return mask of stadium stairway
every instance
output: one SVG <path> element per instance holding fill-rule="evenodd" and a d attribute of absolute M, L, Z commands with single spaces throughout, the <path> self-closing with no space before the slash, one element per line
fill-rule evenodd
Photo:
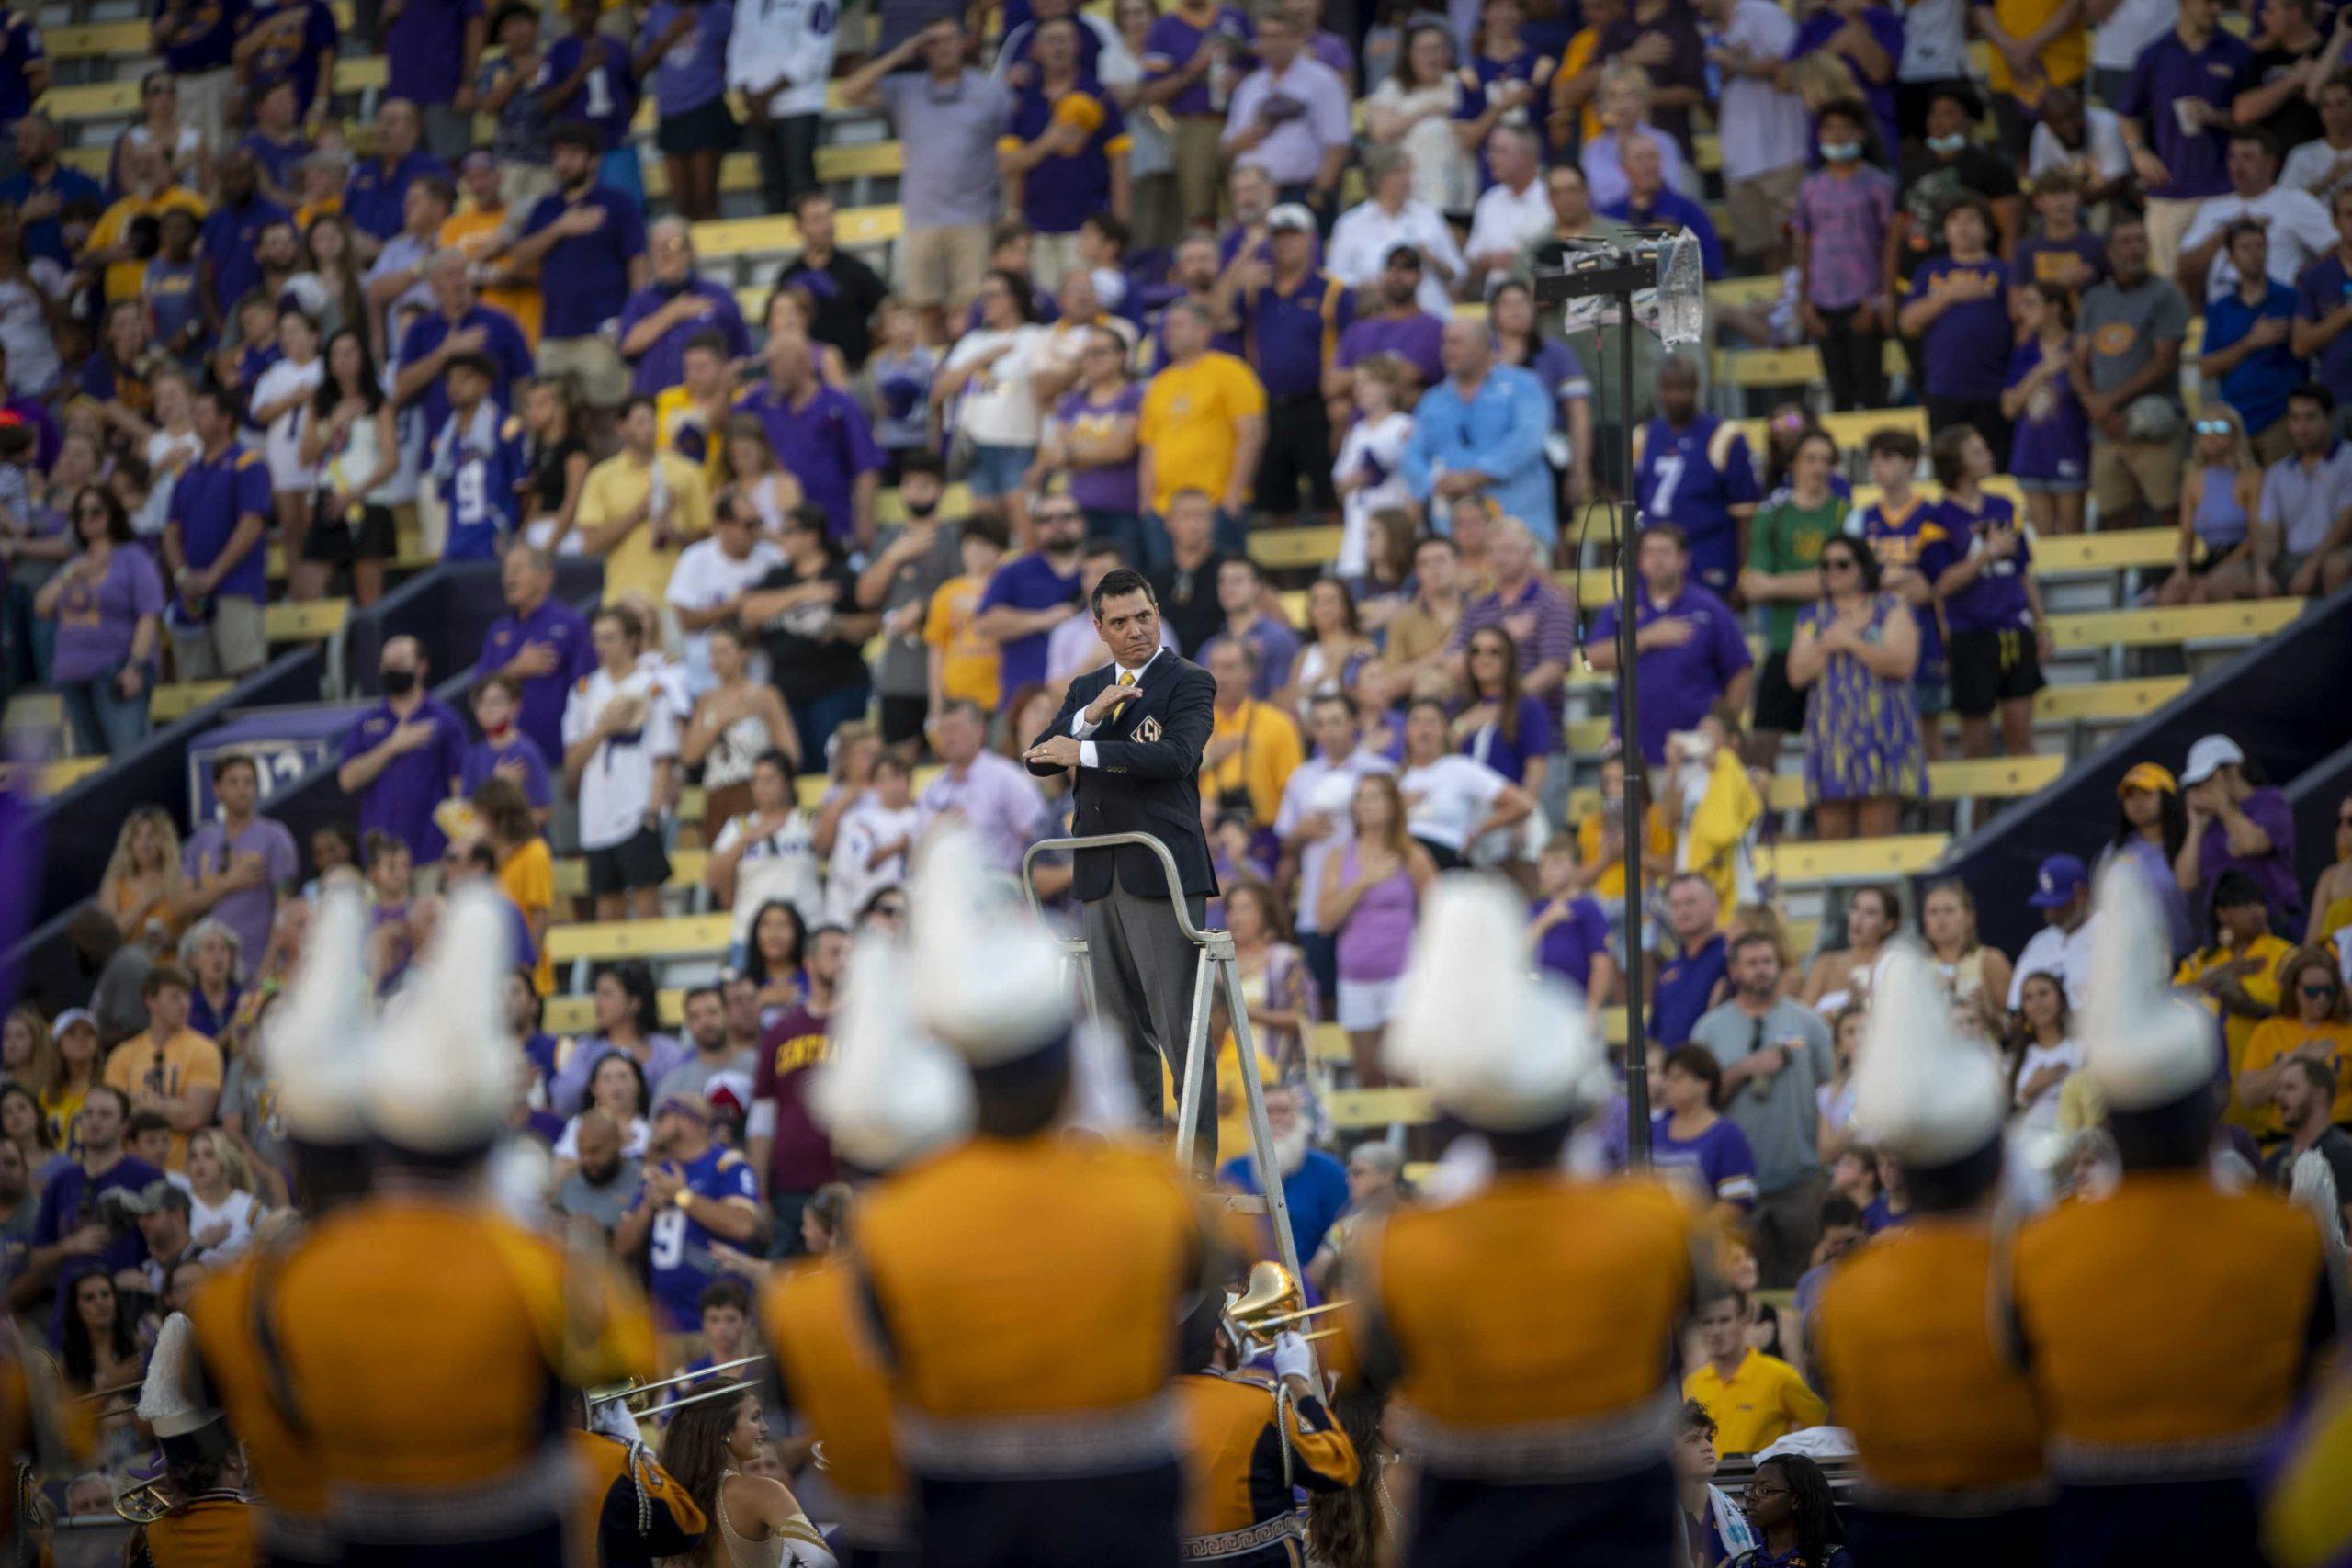
<path fill-rule="evenodd" d="M 1962 876 L 1975 894 L 1983 939 L 2015 952 L 2041 923 L 2026 902 L 2041 858 L 2062 851 L 2093 858 L 2117 828 L 2116 786 L 2135 761 L 2153 761 L 2177 771 L 2191 743 L 2205 733 L 2226 733 L 2278 784 L 2295 785 L 2308 801 L 2333 801 L 2352 784 L 2352 764 L 2340 694 L 2352 688 L 2352 587 L 2250 635 L 2248 646 L 2203 672 L 2174 699 L 2113 733 L 2048 787 L 2020 801 L 1953 851 L 1937 872 Z M 2333 820 L 2299 807 L 2298 845 L 2305 883 L 2332 854 Z M 2169 616 L 2175 613 L 2130 611 L 2118 617 Z M 2262 610 L 2276 601 L 2214 608 Z"/>

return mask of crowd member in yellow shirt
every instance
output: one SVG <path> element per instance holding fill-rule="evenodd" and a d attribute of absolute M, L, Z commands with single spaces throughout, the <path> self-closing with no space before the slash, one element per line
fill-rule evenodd
<path fill-rule="evenodd" d="M 670 574 L 685 542 L 708 533 L 711 523 L 710 491 L 702 468 L 658 447 L 654 399 L 638 395 L 626 401 L 620 422 L 621 451 L 589 470 L 575 517 L 586 551 L 605 560 L 605 604 L 616 604 L 629 592 L 642 592 L 658 604 L 663 599 Z"/>
<path fill-rule="evenodd" d="M 2269 909 L 2260 885 L 2245 873 L 2224 873 L 2215 884 L 2212 900 L 2213 942 L 2185 959 L 2173 978 L 2176 986 L 2198 989 L 2222 1021 L 2232 1090 L 2225 1120 L 2259 1135 L 2272 1125 L 2272 1107 L 2244 1100 L 2237 1089 L 2256 1025 L 2278 1010 L 2281 962 L 2293 952 L 2292 945 L 2269 932 Z"/>
<path fill-rule="evenodd" d="M 2079 6 L 2071 0 L 1994 0 L 1970 7 L 1978 33 L 1987 41 L 1988 80 L 2002 142 L 2012 157 L 2023 152 L 2046 92 L 2080 82 L 2088 69 L 2088 40 Z"/>
<path fill-rule="evenodd" d="M 128 1096 L 133 1113 L 149 1110 L 164 1116 L 174 1129 L 167 1168 L 177 1172 L 185 1168 L 187 1134 L 210 1123 L 224 1077 L 221 1054 L 213 1042 L 187 1027 L 194 988 L 188 973 L 174 964 L 160 964 L 151 970 L 141 987 L 149 1017 L 148 1029 L 116 1046 L 108 1057 L 101 1081 Z"/>
<path fill-rule="evenodd" d="M 975 607 L 1009 547 L 1009 532 L 1003 519 L 992 513 L 981 513 L 965 521 L 957 542 L 963 572 L 936 588 L 927 606 L 922 632 L 928 660 L 928 714 L 933 721 L 954 702 L 970 701 L 989 714 L 997 709 L 1001 696 L 1001 655 L 997 641 L 974 630 Z"/>
<path fill-rule="evenodd" d="M 504 252 L 518 231 L 525 215 L 508 205 L 502 195 L 502 173 L 497 158 L 486 149 L 476 149 L 462 162 L 459 184 L 466 206 L 444 220 L 437 235 L 443 246 L 459 251 L 477 269 Z M 504 282 L 481 288 L 481 300 L 513 316 L 532 349 L 537 350 L 544 303 L 536 279 L 526 276 L 523 282 Z"/>
<path fill-rule="evenodd" d="M 2306 1057 L 2326 1066 L 2337 1084 L 2329 1121 L 2338 1125 L 2352 1124 L 2352 1010 L 2347 1009 L 2345 986 L 2333 951 L 2324 943 L 2298 949 L 2279 963 L 2275 973 L 2279 999 L 2278 1014 L 2255 1025 L 2235 1074 L 2233 1095 L 2264 1122 L 2255 1131 L 2264 1139 L 2284 1137 L 2286 1131 L 2274 1100 L 2290 1062 Z"/>
<path fill-rule="evenodd" d="M 1755 1308 L 1745 1292 L 1734 1292 L 1704 1305 L 1693 1323 L 1707 1360 L 1686 1376 L 1683 1395 L 1701 1404 L 1717 1424 L 1719 1450 L 1727 1454 L 1758 1452 L 1792 1432 L 1822 1424 L 1827 1417 L 1827 1406 L 1790 1363 L 1752 1348 L 1747 1337 Z"/>
<path fill-rule="evenodd" d="M 715 331 L 689 338 L 680 355 L 682 380 L 654 395 L 659 447 L 703 468 L 707 484 L 715 491 L 728 482 L 727 445 L 729 423 L 739 391 L 723 336 Z"/>
<path fill-rule="evenodd" d="M 1162 515 L 1178 489 L 1199 488 L 1216 499 L 1218 547 L 1238 554 L 1243 547 L 1243 518 L 1266 433 L 1266 395 L 1258 377 L 1244 360 L 1209 348 L 1214 323 L 1207 306 L 1182 298 L 1168 307 L 1162 330 L 1169 360 L 1147 384 L 1139 419 L 1138 491 L 1150 511 Z"/>
<path fill-rule="evenodd" d="M 126 194 L 105 210 L 90 231 L 80 261 L 104 265 L 104 293 L 108 303 L 142 298 L 149 259 L 133 254 L 130 228 L 139 217 L 156 217 L 172 209 L 187 211 L 200 223 L 209 209 L 202 197 L 172 182 L 164 152 L 151 141 L 125 142 L 121 150 L 121 175 Z"/>
<path fill-rule="evenodd" d="M 1295 721 L 1285 711 L 1250 696 L 1259 661 L 1255 649 L 1245 638 L 1218 638 L 1207 655 L 1207 668 L 1216 682 L 1212 735 L 1204 751 L 1200 792 L 1222 812 L 1229 808 L 1248 811 L 1253 829 L 1270 829 L 1277 816 L 1289 778 L 1303 761 L 1303 743 Z"/>

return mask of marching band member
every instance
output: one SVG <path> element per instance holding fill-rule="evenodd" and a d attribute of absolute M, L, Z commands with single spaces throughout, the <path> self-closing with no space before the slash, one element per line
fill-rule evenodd
<path fill-rule="evenodd" d="M 259 1045 L 301 1187 L 323 1217 L 363 1194 L 369 1133 L 364 1117 L 369 1055 L 377 1038 L 365 969 L 351 957 L 363 952 L 368 916 L 361 895 L 349 886 L 331 886 L 322 895 L 309 932 L 303 963 L 264 1028 Z M 275 1384 L 276 1369 L 256 1331 L 255 1300 L 277 1280 L 308 1237 L 305 1231 L 260 1242 L 208 1277 L 190 1307 L 200 1371 L 209 1396 L 225 1411 L 230 1427 L 243 1445 L 250 1480 L 261 1495 L 258 1528 L 262 1561 L 273 1568 L 301 1568 L 337 1561 L 326 1525 L 325 1478 L 317 1447 L 292 1421 Z"/>
<path fill-rule="evenodd" d="M 892 1380 L 895 1443 L 917 1491 L 914 1561 L 925 1568 L 983 1568 L 1001 1564 L 1173 1568 L 1183 1496 L 1178 1405 L 1170 1391 L 1181 1316 L 1214 1273 L 1208 1229 L 1190 1187 L 1161 1150 L 1060 1134 L 1071 1087 L 1071 992 L 1056 943 L 1010 908 L 982 908 L 983 867 L 969 834 L 953 831 L 932 843 L 912 902 L 920 1013 L 925 1027 L 965 1056 L 975 1095 L 975 1135 L 885 1182 L 865 1200 L 849 1242 L 850 1260 Z"/>
<path fill-rule="evenodd" d="M 141 1525 L 124 1551 L 126 1568 L 248 1568 L 255 1560 L 257 1539 L 255 1512 L 228 1477 L 236 1468 L 233 1441 L 218 1409 L 203 1403 L 190 1320 L 175 1313 L 164 1321 L 152 1353 L 137 1414 L 153 1431 L 163 1450 L 172 1506 L 162 1517 Z"/>
<path fill-rule="evenodd" d="M 574 1426 L 566 1437 L 582 1480 L 580 1515 L 573 1526 L 575 1542 L 594 1541 L 594 1562 L 601 1568 L 652 1568 L 656 1559 L 680 1557 L 691 1552 L 710 1527 L 703 1511 L 642 1442 Z M 581 1403 L 577 1396 L 568 1402 L 578 1416 Z"/>
<path fill-rule="evenodd" d="M 1311 1353 L 1302 1335 L 1291 1330 L 1276 1336 L 1272 1359 L 1279 1384 L 1275 1389 L 1238 1371 L 1245 1357 L 1237 1328 L 1213 1301 L 1195 1312 L 1191 1322 L 1194 1370 L 1175 1380 L 1187 1438 L 1191 1487 L 1183 1552 L 1187 1561 L 1213 1561 L 1230 1568 L 1299 1568 L 1306 1534 L 1304 1515 L 1294 1501 L 1294 1484 L 1316 1492 L 1340 1492 L 1357 1483 L 1360 1469 L 1355 1449 L 1320 1396 Z"/>
<path fill-rule="evenodd" d="M 1572 994 L 1528 976 L 1521 955 L 1520 906 L 1495 882 L 1460 876 L 1439 883 L 1385 1043 L 1392 1071 L 1428 1089 L 1442 1111 L 1484 1136 L 1496 1168 L 1485 1189 L 1452 1203 L 1396 1213 L 1354 1249 L 1334 1362 L 1396 1393 L 1408 1418 L 1400 1441 L 1422 1472 L 1405 1560 L 1419 1568 L 1507 1568 L 1657 1561 L 1672 1537 L 1677 1502 L 1668 1450 L 1679 1401 L 1667 1375 L 1678 1334 L 1699 1292 L 1696 1231 L 1681 1202 L 1661 1184 L 1574 1178 L 1562 1171 L 1562 1151 L 1577 1115 L 1601 1092 L 1602 1053 Z"/>
<path fill-rule="evenodd" d="M 2163 919 L 2134 871 L 2118 866 L 2102 880 L 2082 1024 L 2086 1069 L 2104 1099 L 2124 1173 L 2114 1192 L 2098 1201 L 2063 1205 L 2026 1225 L 2017 1237 L 2011 1285 L 2014 1353 L 2032 1382 L 2047 1423 L 2050 1468 L 2057 1484 L 2051 1561 L 2064 1567 L 2164 1562 L 2214 1565 L 2262 1563 L 2254 1472 L 2276 1440 L 2338 1321 L 2318 1230 L 2310 1217 L 2268 1190 L 2223 1191 L 2208 1172 L 2222 1052 L 2210 1014 L 2169 991 Z"/>
<path fill-rule="evenodd" d="M 781 1402 L 804 1418 L 821 1446 L 826 1474 L 835 1495 L 844 1568 L 873 1568 L 901 1562 L 910 1543 L 908 1483 L 891 1440 L 888 1374 L 860 1319 L 853 1271 L 839 1250 L 779 1273 L 763 1293 L 763 1320 Z M 900 1170 L 968 1134 L 973 1112 L 970 1078 L 956 1056 L 919 1031 L 909 994 L 911 970 L 894 939 L 877 932 L 861 942 L 851 957 L 836 1031 L 836 1055 L 819 1069 L 810 1089 L 812 1115 L 826 1131 L 836 1156 L 854 1168 L 880 1174 Z"/>
<path fill-rule="evenodd" d="M 374 1194 L 320 1223 L 300 1247 L 256 1280 L 249 1306 L 274 1397 L 287 1426 L 315 1450 L 326 1478 L 328 1534 L 345 1567 L 561 1568 L 580 1479 L 560 1423 L 564 1391 L 653 1373 L 653 1330 L 644 1303 L 605 1264 L 565 1252 L 497 1213 L 482 1187 L 481 1167 L 506 1123 L 517 1086 L 501 995 L 508 961 L 507 922 L 492 894 L 469 886 L 451 896 L 436 940 L 370 1052 L 366 1111 L 379 1148 Z M 357 963 L 356 947 L 318 960 Z"/>
<path fill-rule="evenodd" d="M 1813 1318 L 1817 1364 L 1840 1423 L 1853 1433 L 1867 1488 L 1848 1513 L 1850 1546 L 1859 1562 L 1898 1562 L 1916 1568 L 1968 1568 L 1989 1562 L 2029 1568 L 2046 1560 L 2049 1515 L 2040 1421 L 2026 1378 L 2003 1361 L 1985 1310 L 1995 1249 L 1991 1212 L 2000 1193 L 2009 1094 L 1993 1049 L 1955 1032 L 1948 996 L 1917 949 L 1901 945 L 1889 952 L 1875 979 L 1866 1048 L 1856 1057 L 1854 1125 L 1876 1148 L 1899 1159 L 1911 1205 L 1909 1222 L 1847 1258 L 1829 1278 Z"/>

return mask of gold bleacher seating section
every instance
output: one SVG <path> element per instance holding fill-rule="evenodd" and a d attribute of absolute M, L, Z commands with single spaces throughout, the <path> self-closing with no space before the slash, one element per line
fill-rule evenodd
<path fill-rule="evenodd" d="M 548 933 L 547 945 L 551 961 L 561 965 L 584 958 L 593 962 L 633 958 L 650 960 L 723 954 L 732 940 L 732 916 L 724 913 L 650 919 L 580 923 L 552 927 Z"/>
<path fill-rule="evenodd" d="M 272 603 L 265 607 L 265 626 L 270 644 L 320 642 L 340 635 L 350 609 L 347 599 L 324 599 L 316 601 Z"/>

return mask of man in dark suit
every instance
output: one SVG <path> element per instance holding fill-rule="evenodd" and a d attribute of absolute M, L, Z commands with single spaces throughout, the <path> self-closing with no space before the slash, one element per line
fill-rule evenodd
<path fill-rule="evenodd" d="M 1172 854 L 1190 919 L 1198 928 L 1217 886 L 1201 821 L 1198 777 L 1213 723 L 1214 680 L 1204 670 L 1161 648 L 1159 612 L 1153 591 L 1140 573 L 1121 568 L 1105 574 L 1091 596 L 1094 624 L 1114 662 L 1073 680 L 1060 712 L 1025 752 L 1033 774 L 1077 769 L 1073 833 L 1083 836 L 1135 831 L 1158 839 Z M 1160 861 L 1147 848 L 1123 847 L 1079 852 L 1073 872 L 1099 1003 L 1107 1021 L 1125 1033 L 1142 1103 L 1166 1122 L 1160 1066 L 1163 1057 L 1181 1089 L 1198 953 L 1176 920 Z M 1212 1078 L 1196 1113 L 1194 1163 L 1204 1173 L 1214 1167 L 1216 1098 Z"/>

